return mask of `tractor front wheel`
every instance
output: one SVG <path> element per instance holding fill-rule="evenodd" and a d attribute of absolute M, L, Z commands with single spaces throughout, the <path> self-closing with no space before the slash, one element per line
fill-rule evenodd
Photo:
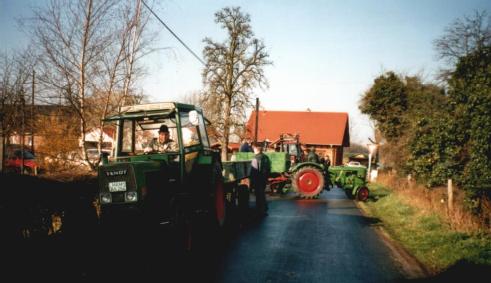
<path fill-rule="evenodd" d="M 306 198 L 315 198 L 320 194 L 324 187 L 325 181 L 323 173 L 317 168 L 310 166 L 306 166 L 299 169 L 293 174 L 292 179 L 292 185 L 295 190 L 301 197 Z"/>

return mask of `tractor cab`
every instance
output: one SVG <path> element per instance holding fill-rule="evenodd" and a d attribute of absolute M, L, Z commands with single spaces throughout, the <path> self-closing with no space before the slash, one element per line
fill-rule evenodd
<path fill-rule="evenodd" d="M 213 151 L 210 147 L 203 115 L 201 109 L 192 105 L 177 103 L 154 103 L 121 107 L 119 113 L 105 119 L 105 123 L 113 123 L 116 128 L 116 138 L 115 155 L 109 160 L 103 157 L 103 163 L 99 170 L 100 204 L 109 204 L 139 202 L 153 191 L 162 191 L 175 193 L 191 186 L 187 184 L 192 180 L 199 159 L 203 159 Z M 165 138 L 174 145 L 169 147 L 158 147 L 159 143 L 165 142 L 159 132 L 164 126 L 169 137 Z"/>
<path fill-rule="evenodd" d="M 293 166 L 303 161 L 304 159 L 303 153 L 299 139 L 299 135 L 287 134 L 281 134 L 279 139 L 271 144 L 270 147 L 275 149 L 275 151 L 284 152 L 288 154 L 290 158 L 291 166 Z"/>
<path fill-rule="evenodd" d="M 163 154 L 176 156 L 186 152 L 192 151 L 197 147 L 209 147 L 204 120 L 201 109 L 195 107 L 190 105 L 175 103 L 154 103 L 121 107 L 121 114 L 115 115 L 104 120 L 116 122 L 117 134 L 117 138 L 115 160 L 127 160 L 129 157 L 147 155 L 161 155 Z M 163 141 L 159 138 L 159 129 L 165 125 L 169 133 L 169 139 L 176 145 L 165 150 L 161 150 L 151 146 Z"/>

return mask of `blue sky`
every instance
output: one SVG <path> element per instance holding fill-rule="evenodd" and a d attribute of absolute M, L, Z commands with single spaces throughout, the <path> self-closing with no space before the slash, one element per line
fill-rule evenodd
<path fill-rule="evenodd" d="M 387 0 L 367 1 L 346 0 L 342 1 L 225 1 L 221 0 L 193 1 L 184 0 L 176 1 L 165 0 L 160 3 L 157 13 L 181 38 L 196 53 L 200 55 L 204 46 L 202 41 L 206 36 L 218 41 L 224 38 L 224 33 L 214 21 L 214 12 L 226 6 L 239 6 L 251 16 L 251 24 L 256 36 L 264 41 L 274 65 L 266 68 L 270 89 L 256 92 L 265 110 L 281 110 L 302 111 L 308 108 L 314 111 L 348 112 L 353 129 L 352 141 L 366 144 L 372 132 L 369 122 L 358 110 L 358 102 L 362 94 L 370 87 L 374 78 L 384 71 L 391 70 L 408 74 L 421 74 L 430 81 L 441 64 L 437 59 L 431 42 L 443 34 L 445 28 L 457 18 L 472 14 L 477 9 L 491 11 L 491 1 L 479 0 L 455 1 L 432 0 L 392 1 Z M 156 41 L 156 47 L 168 48 L 155 53 L 145 59 L 148 75 L 142 83 L 143 90 L 154 101 L 177 100 L 187 93 L 202 88 L 201 74 L 202 66 L 179 42 L 154 20 L 152 26 L 161 30 Z M 28 16 L 31 4 L 42 5 L 43 1 L 25 0 L 16 1 L 0 0 L 0 48 L 5 49 L 21 47 L 27 43 L 27 39 L 16 27 L 15 18 Z"/>

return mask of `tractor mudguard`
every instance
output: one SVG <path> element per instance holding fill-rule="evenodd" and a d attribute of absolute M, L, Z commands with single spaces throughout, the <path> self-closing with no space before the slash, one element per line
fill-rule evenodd
<path fill-rule="evenodd" d="M 313 162 L 304 162 L 297 164 L 290 168 L 289 173 L 292 174 L 297 171 L 301 168 L 307 166 L 315 167 L 323 172 L 325 167 L 317 163 Z"/>

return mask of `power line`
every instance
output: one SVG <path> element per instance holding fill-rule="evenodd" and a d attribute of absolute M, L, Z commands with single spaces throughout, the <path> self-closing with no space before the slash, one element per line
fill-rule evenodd
<path fill-rule="evenodd" d="M 163 21 L 158 15 L 156 15 L 154 11 L 142 0 L 142 2 L 149 10 L 160 22 L 185 48 L 200 62 L 204 65 L 206 65 L 204 61 L 196 54 L 179 38 Z"/>

